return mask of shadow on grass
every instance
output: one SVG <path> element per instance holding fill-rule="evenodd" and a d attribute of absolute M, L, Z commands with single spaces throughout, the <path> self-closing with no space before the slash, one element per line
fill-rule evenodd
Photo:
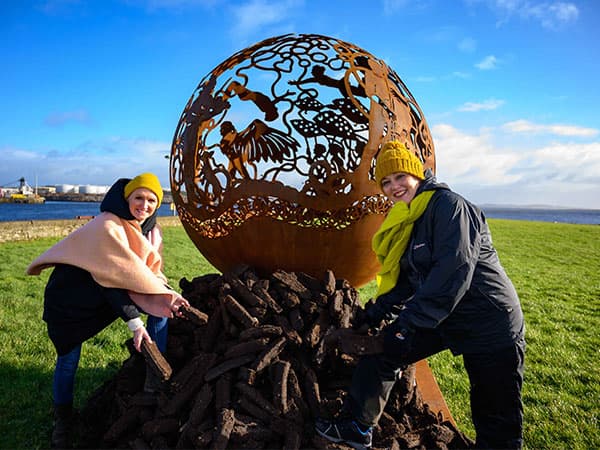
<path fill-rule="evenodd" d="M 0 433 L 0 449 L 36 449 L 49 448 L 53 417 L 52 394 L 52 371 L 43 370 L 38 367 L 17 367 L 0 364 Z M 75 383 L 75 408 L 82 408 L 89 397 L 107 381 L 113 377 L 121 365 L 123 361 L 116 361 L 105 368 L 80 368 L 77 372 Z"/>

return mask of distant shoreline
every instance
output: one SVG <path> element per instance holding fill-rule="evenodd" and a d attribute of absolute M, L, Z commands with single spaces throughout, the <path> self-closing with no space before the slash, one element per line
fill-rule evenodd
<path fill-rule="evenodd" d="M 499 210 L 509 209 L 520 210 L 530 210 L 534 211 L 537 210 L 560 211 L 583 211 L 600 213 L 600 209 L 594 208 L 573 207 L 561 206 L 537 205 L 526 205 L 504 204 L 478 204 L 477 206 L 482 209 Z"/>
<path fill-rule="evenodd" d="M 0 204 L 0 224 L 7 222 L 22 222 L 28 225 L 22 227 L 24 236 L 31 232 L 32 223 L 39 224 L 46 220 L 48 224 L 56 224 L 60 220 L 76 220 L 80 218 L 89 218 L 100 214 L 99 202 L 61 201 L 50 201 L 40 205 L 26 204 Z M 507 207 L 496 205 L 487 204 L 481 206 L 486 217 L 492 219 L 507 219 L 567 223 L 600 225 L 600 210 L 568 208 L 556 208 L 552 209 L 521 207 L 512 205 Z M 163 205 L 158 209 L 158 217 L 177 218 L 178 212 L 172 207 L 176 206 L 172 203 Z"/>
<path fill-rule="evenodd" d="M 45 200 L 50 202 L 55 201 L 61 201 L 84 202 L 101 202 L 106 194 L 104 193 L 100 194 L 78 193 L 49 193 L 44 195 Z M 170 192 L 165 192 L 163 198 L 162 203 L 167 204 L 172 203 L 173 200 Z"/>
<path fill-rule="evenodd" d="M 64 237 L 90 221 L 93 216 L 71 219 L 26 220 L 28 221 L 0 221 L 0 243 L 22 241 L 26 241 L 40 238 L 53 237 Z M 157 221 L 161 227 L 181 226 L 181 222 L 177 216 L 158 216 Z"/>

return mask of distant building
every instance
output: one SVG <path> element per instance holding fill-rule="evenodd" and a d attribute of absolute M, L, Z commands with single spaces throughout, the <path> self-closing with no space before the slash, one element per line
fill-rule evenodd
<path fill-rule="evenodd" d="M 19 186 L 15 188 L 6 186 L 2 187 L 0 191 L 0 203 L 45 203 L 45 198 L 37 193 L 37 185 L 35 190 L 27 183 L 24 177 L 19 178 Z"/>
<path fill-rule="evenodd" d="M 38 193 L 41 195 L 45 195 L 52 194 L 56 193 L 56 187 L 54 186 L 40 186 L 42 187 L 38 187 Z"/>
<path fill-rule="evenodd" d="M 59 185 L 55 185 L 56 191 L 56 193 L 79 193 L 79 187 L 78 185 L 66 184 L 57 184 Z"/>
<path fill-rule="evenodd" d="M 105 194 L 110 187 L 103 185 L 79 185 L 63 184 L 55 185 L 55 193 L 68 194 L 78 193 L 83 194 Z"/>
<path fill-rule="evenodd" d="M 79 188 L 79 193 L 86 194 L 104 194 L 108 191 L 109 187 L 108 186 L 90 185 L 80 185 Z"/>
<path fill-rule="evenodd" d="M 2 186 L 0 190 L 0 197 L 10 197 L 13 195 L 18 194 L 26 196 L 32 196 L 36 194 L 36 190 L 28 184 L 24 177 L 22 177 L 18 180 L 19 184 L 18 186 Z"/>

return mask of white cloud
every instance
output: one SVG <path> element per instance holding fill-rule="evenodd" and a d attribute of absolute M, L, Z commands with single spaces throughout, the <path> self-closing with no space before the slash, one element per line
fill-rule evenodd
<path fill-rule="evenodd" d="M 494 110 L 505 104 L 505 100 L 489 99 L 479 103 L 471 102 L 465 102 L 462 106 L 458 108 L 458 111 L 467 112 L 476 112 L 483 111 Z"/>
<path fill-rule="evenodd" d="M 564 181 L 568 183 L 594 183 L 596 186 L 596 194 L 600 193 L 600 142 L 580 144 L 567 143 L 563 144 L 559 143 L 553 144 L 536 150 L 532 153 L 534 161 L 541 166 L 547 167 L 547 169 L 555 174 L 552 178 L 560 181 Z"/>
<path fill-rule="evenodd" d="M 598 135 L 599 131 L 598 129 L 582 127 L 573 125 L 557 124 L 544 125 L 542 124 L 536 124 L 526 120 L 516 120 L 504 124 L 503 127 L 507 131 L 515 133 L 544 133 L 562 136 L 591 137 Z"/>
<path fill-rule="evenodd" d="M 576 5 L 572 3 L 560 2 L 546 2 L 542 3 L 534 4 L 525 3 L 518 13 L 525 18 L 532 18 L 539 21 L 544 28 L 555 30 L 574 22 L 578 19 L 579 11 Z"/>
<path fill-rule="evenodd" d="M 458 44 L 458 49 L 463 52 L 468 53 L 475 51 L 476 47 L 477 47 L 477 43 L 474 39 L 470 38 L 463 38 Z"/>
<path fill-rule="evenodd" d="M 393 14 L 403 9 L 408 8 L 412 11 L 418 9 L 422 10 L 428 8 L 430 4 L 430 0 L 383 0 L 384 14 L 389 15 Z"/>
<path fill-rule="evenodd" d="M 142 7 L 150 11 L 161 10 L 166 10 L 179 11 L 196 7 L 212 7 L 222 2 L 222 0 L 123 0 L 127 3 L 136 6 Z"/>
<path fill-rule="evenodd" d="M 451 183 L 486 185 L 499 185 L 519 181 L 520 175 L 510 172 L 522 158 L 513 151 L 495 148 L 490 140 L 490 136 L 485 134 L 475 135 L 469 135 L 448 124 L 441 124 L 433 127 L 432 132 L 435 144 L 438 173 L 442 175 L 441 180 Z"/>
<path fill-rule="evenodd" d="M 469 73 L 458 71 L 454 71 L 452 74 L 452 76 L 459 78 L 465 79 L 470 78 L 471 75 Z"/>
<path fill-rule="evenodd" d="M 79 110 L 60 112 L 55 112 L 48 115 L 44 120 L 44 124 L 53 127 L 61 126 L 71 122 L 86 124 L 89 124 L 91 121 L 88 111 L 84 109 L 79 109 Z"/>
<path fill-rule="evenodd" d="M 437 174 L 439 180 L 448 183 L 450 187 L 477 204 L 485 204 L 550 205 L 600 209 L 600 199 L 598 195 L 600 184 L 600 142 L 586 143 L 557 143 L 531 148 L 507 145 L 500 147 L 495 143 L 504 128 L 480 130 L 477 134 L 467 133 L 447 124 L 439 124 L 431 127 L 436 150 Z"/>
<path fill-rule="evenodd" d="M 5 183 L 22 176 L 30 180 L 37 176 L 41 185 L 68 184 L 85 184 L 108 185 L 122 177 L 131 177 L 146 171 L 156 173 L 163 186 L 169 186 L 169 164 L 165 156 L 170 154 L 170 143 L 143 139 L 127 139 L 118 137 L 92 142 L 86 142 L 76 148 L 65 151 L 49 150 L 45 153 L 30 151 L 26 149 L 6 147 L 1 149 L 3 162 L 0 166 L 0 182 Z"/>
<path fill-rule="evenodd" d="M 600 142 L 584 143 L 555 143 L 529 148 L 522 143 L 497 145 L 499 138 L 506 135 L 506 127 L 486 128 L 472 134 L 446 123 L 433 125 L 431 129 L 436 151 L 437 177 L 470 200 L 478 204 L 532 204 L 566 206 L 600 209 Z M 165 156 L 170 154 L 170 142 L 116 137 L 85 143 L 67 151 L 48 151 L 44 154 L 21 148 L 1 147 L 0 183 L 5 186 L 23 176 L 31 183 L 37 178 L 39 185 L 72 184 L 111 185 L 117 178 L 128 177 L 147 171 L 156 173 L 164 187 L 169 187 L 169 165 Z"/>
<path fill-rule="evenodd" d="M 262 0 L 251 0 L 250 2 L 230 7 L 235 20 L 233 22 L 232 33 L 239 36 L 245 36 L 250 35 L 255 32 L 266 26 L 272 26 L 280 23 L 292 17 L 292 13 L 295 8 L 304 4 L 299 0 L 272 1 Z"/>
<path fill-rule="evenodd" d="M 384 13 L 387 15 L 392 14 L 403 8 L 409 4 L 409 0 L 385 0 L 383 1 L 384 9 Z"/>
<path fill-rule="evenodd" d="M 492 70 L 496 68 L 499 61 L 495 56 L 491 55 L 487 56 L 483 59 L 483 60 L 478 63 L 475 64 L 475 68 L 476 67 L 481 70 Z"/>
<path fill-rule="evenodd" d="M 10 150 L 12 149 L 3 149 L 2 153 L 8 160 L 8 155 L 12 152 L 12 157 L 19 160 L 24 160 L 24 161 L 28 160 L 32 161 L 39 158 L 39 154 L 35 152 L 31 151 L 24 150 L 18 149 Z"/>
<path fill-rule="evenodd" d="M 436 78 L 431 76 L 419 76 L 414 78 L 414 81 L 417 82 L 430 83 L 436 81 Z"/>
<path fill-rule="evenodd" d="M 579 17 L 579 10 L 575 2 L 556 1 L 513 0 L 484 0 L 483 3 L 487 5 L 490 9 L 498 15 L 498 25 L 500 26 L 509 21 L 512 17 L 516 17 L 522 20 L 534 20 L 540 23 L 542 27 L 552 30 L 557 30 L 576 22 Z M 472 0 L 466 0 L 466 4 L 477 4 L 483 2 Z"/>

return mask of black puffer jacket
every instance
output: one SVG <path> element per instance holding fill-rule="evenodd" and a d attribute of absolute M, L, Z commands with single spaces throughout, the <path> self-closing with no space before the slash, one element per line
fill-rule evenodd
<path fill-rule="evenodd" d="M 407 249 L 401 259 L 401 272 L 395 289 L 377 299 L 377 305 L 389 313 L 394 305 L 404 304 L 404 308 L 399 311 L 397 320 L 407 327 L 436 329 L 454 354 L 488 352 L 507 347 L 524 335 L 524 321 L 519 299 L 513 285 L 501 264 L 493 244 L 489 228 L 482 211 L 429 174 L 419 188 L 418 193 L 428 190 L 436 190 L 423 214 L 415 223 Z"/>

